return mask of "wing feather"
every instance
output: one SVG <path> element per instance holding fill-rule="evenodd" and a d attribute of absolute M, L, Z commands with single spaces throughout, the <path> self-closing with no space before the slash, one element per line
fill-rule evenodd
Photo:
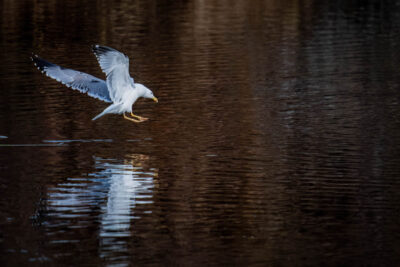
<path fill-rule="evenodd" d="M 110 93 L 110 97 L 113 102 L 122 102 L 124 93 L 128 90 L 131 90 L 135 88 L 134 81 L 129 74 L 129 58 L 122 53 L 112 48 L 105 46 L 95 45 L 93 47 L 93 51 L 97 59 L 102 70 L 107 76 L 106 82 Z"/>
<path fill-rule="evenodd" d="M 87 94 L 92 97 L 99 99 L 105 102 L 112 102 L 106 82 L 89 74 L 70 69 L 64 68 L 52 63 L 45 60 L 36 55 L 32 55 L 32 60 L 37 68 L 48 76 L 67 86 L 71 88 Z"/>

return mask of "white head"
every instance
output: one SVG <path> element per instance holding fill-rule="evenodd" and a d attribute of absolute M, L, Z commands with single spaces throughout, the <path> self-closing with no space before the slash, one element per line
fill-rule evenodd
<path fill-rule="evenodd" d="M 141 97 L 153 99 L 156 102 L 158 102 L 158 100 L 154 95 L 152 91 L 146 87 L 140 84 L 135 84 L 136 86 L 140 85 L 142 88 L 142 93 Z"/>

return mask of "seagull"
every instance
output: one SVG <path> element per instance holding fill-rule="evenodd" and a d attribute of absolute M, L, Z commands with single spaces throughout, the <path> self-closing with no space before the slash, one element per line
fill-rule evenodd
<path fill-rule="evenodd" d="M 92 119 L 95 120 L 106 114 L 123 114 L 123 118 L 133 122 L 138 123 L 148 120 L 148 118 L 143 117 L 133 114 L 132 110 L 132 106 L 139 97 L 148 98 L 158 102 L 152 91 L 140 83 L 135 83 L 133 78 L 129 76 L 129 58 L 122 53 L 110 47 L 98 45 L 94 45 L 92 49 L 102 70 L 106 75 L 106 81 L 98 78 L 86 73 L 62 67 L 47 61 L 41 58 L 37 55 L 33 54 L 31 58 L 37 68 L 49 77 L 54 79 L 71 88 L 108 103 L 113 103 Z"/>

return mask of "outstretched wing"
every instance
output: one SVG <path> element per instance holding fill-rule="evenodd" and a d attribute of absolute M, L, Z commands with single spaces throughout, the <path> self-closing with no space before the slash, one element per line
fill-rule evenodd
<path fill-rule="evenodd" d="M 93 51 L 98 61 L 103 72 L 106 74 L 107 78 L 106 82 L 109 90 L 111 100 L 114 102 L 121 102 L 123 96 L 126 91 L 134 89 L 135 87 L 133 79 L 129 76 L 129 60 L 127 56 L 120 52 L 112 48 L 104 46 L 97 45 L 93 46 Z"/>
<path fill-rule="evenodd" d="M 58 81 L 71 88 L 87 94 L 92 97 L 99 99 L 105 102 L 112 102 L 107 86 L 105 81 L 88 74 L 70 69 L 64 68 L 55 64 L 49 62 L 43 59 L 36 55 L 32 55 L 32 60 L 37 68 L 48 76 Z"/>

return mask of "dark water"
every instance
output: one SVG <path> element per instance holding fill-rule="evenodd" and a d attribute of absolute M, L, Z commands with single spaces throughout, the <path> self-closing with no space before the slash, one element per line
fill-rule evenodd
<path fill-rule="evenodd" d="M 0 262 L 2 266 L 90 266 L 319 266 L 397 266 L 400 259 L 400 52 L 400 5 L 395 1 L 124 1 L 4 1 L 0 3 L 0 223 Z M 67 88 L 44 76 L 34 68 L 28 56 L 34 52 L 55 63 L 105 78 L 89 48 L 97 42 L 121 50 L 131 58 L 131 73 L 135 80 L 150 87 L 159 99 L 159 104 L 144 99 L 135 104 L 136 113 L 151 119 L 141 124 L 132 123 L 117 115 L 109 115 L 94 122 L 90 119 L 105 108 L 106 104 Z"/>

